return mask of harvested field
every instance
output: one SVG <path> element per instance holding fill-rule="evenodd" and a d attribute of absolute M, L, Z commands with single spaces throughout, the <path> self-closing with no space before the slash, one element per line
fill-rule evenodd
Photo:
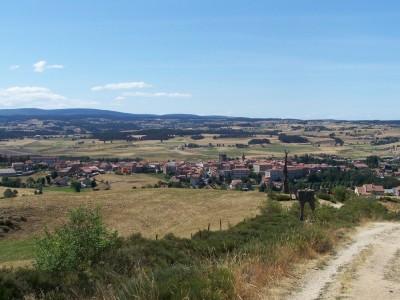
<path fill-rule="evenodd" d="M 75 193 L 47 192 L 42 195 L 29 196 L 0 200 L 0 211 L 2 215 L 27 217 L 27 222 L 23 224 L 20 230 L 8 234 L 6 239 L 15 238 L 26 238 L 41 234 L 45 225 L 51 228 L 65 221 L 68 210 L 81 205 L 87 205 L 91 207 L 100 204 L 102 208 L 102 213 L 107 226 L 118 231 L 120 235 L 127 236 L 136 232 L 141 232 L 145 237 L 154 238 L 157 233 L 160 237 L 170 232 L 182 237 L 188 237 L 200 229 L 206 229 L 211 222 L 211 230 L 219 230 L 219 220 L 222 219 L 223 228 L 227 228 L 229 224 L 235 224 L 244 218 L 257 214 L 258 208 L 266 197 L 265 193 L 251 192 L 242 192 L 207 190 L 171 189 L 141 189 L 139 190 L 112 191 L 104 191 L 85 193 Z"/>
<path fill-rule="evenodd" d="M 142 186 L 151 185 L 157 184 L 161 177 L 165 182 L 166 180 L 160 173 L 158 176 L 154 174 L 155 175 L 142 174 L 134 173 L 130 175 L 103 174 L 95 176 L 97 183 L 102 181 L 110 183 L 110 188 L 113 190 L 131 189 L 134 185 L 137 188 L 141 188 Z"/>

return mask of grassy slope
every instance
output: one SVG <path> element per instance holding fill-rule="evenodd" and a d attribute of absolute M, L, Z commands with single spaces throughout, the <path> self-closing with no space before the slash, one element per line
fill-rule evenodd
<path fill-rule="evenodd" d="M 82 205 L 94 206 L 99 203 L 102 207 L 102 213 L 107 226 L 116 230 L 124 237 L 136 232 L 141 232 L 145 237 L 154 238 L 157 233 L 160 237 L 170 232 L 182 237 L 187 237 L 201 229 L 205 229 L 211 222 L 211 230 L 219 230 L 219 220 L 222 219 L 223 228 L 227 228 L 229 224 L 235 224 L 243 220 L 243 218 L 255 215 L 261 203 L 265 198 L 265 194 L 254 192 L 249 193 L 241 192 L 205 190 L 174 189 L 140 189 L 134 190 L 76 193 L 46 192 L 42 195 L 28 196 L 0 201 L 0 211 L 4 211 L 7 215 L 24 216 L 28 221 L 22 225 L 22 230 L 11 233 L 6 238 L 0 239 L 0 254 L 6 249 L 10 254 L 0 255 L 0 262 L 30 258 L 33 254 L 27 250 L 30 255 L 13 253 L 15 249 L 31 247 L 31 241 L 34 236 L 42 234 L 45 224 L 50 228 L 66 221 L 66 214 L 69 209 Z"/>

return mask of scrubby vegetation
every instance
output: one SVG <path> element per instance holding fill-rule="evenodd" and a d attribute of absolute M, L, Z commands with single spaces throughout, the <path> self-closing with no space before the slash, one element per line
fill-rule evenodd
<path fill-rule="evenodd" d="M 128 238 L 117 238 L 108 232 L 102 224 L 98 213 L 79 208 L 71 213 L 70 222 L 38 242 L 39 250 L 35 269 L 4 270 L 0 274 L 0 299 L 19 299 L 28 295 L 32 298 L 60 299 L 89 298 L 93 296 L 110 299 L 219 299 L 252 298 L 263 287 L 273 283 L 273 280 L 289 274 L 293 264 L 321 253 L 329 253 L 338 236 L 336 229 L 353 226 L 365 219 L 399 219 L 399 214 L 389 213 L 385 207 L 374 201 L 353 196 L 339 209 L 324 205 L 319 206 L 314 215 L 310 210 L 306 210 L 306 217 L 312 222 L 298 222 L 299 207 L 297 203 L 288 211 L 284 210 L 279 202 L 268 199 L 261 209 L 259 214 L 225 230 L 213 231 L 204 230 L 196 233 L 189 239 L 176 237 L 170 234 L 161 239 L 149 240 L 136 233 Z M 74 258 L 75 263 L 64 264 L 62 268 L 49 268 L 57 254 L 59 259 Z M 90 255 L 86 256 L 78 251 L 83 242 Z M 61 251 L 71 248 L 71 256 Z M 77 244 L 68 246 L 62 242 L 74 243 L 75 239 Z"/>

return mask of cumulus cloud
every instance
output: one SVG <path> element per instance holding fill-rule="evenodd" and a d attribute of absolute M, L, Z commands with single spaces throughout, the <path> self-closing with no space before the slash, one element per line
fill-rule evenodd
<path fill-rule="evenodd" d="M 11 65 L 10 67 L 9 65 L 9 70 L 13 71 L 19 69 L 20 67 L 20 65 Z"/>
<path fill-rule="evenodd" d="M 33 63 L 34 72 L 36 72 L 40 73 L 44 72 L 46 65 L 47 64 L 46 61 L 40 60 L 42 61 L 39 61 L 34 64 Z"/>
<path fill-rule="evenodd" d="M 121 90 L 126 89 L 141 88 L 145 88 L 150 87 L 152 86 L 144 82 L 125 82 L 123 83 L 114 83 L 108 84 L 101 86 L 96 86 L 91 88 L 92 91 L 113 90 Z"/>
<path fill-rule="evenodd" d="M 47 69 L 60 69 L 64 68 L 64 66 L 59 64 L 49 65 L 47 65 L 47 62 L 43 60 L 41 60 L 33 64 L 33 65 L 34 72 L 42 73 L 43 72 Z"/>
<path fill-rule="evenodd" d="M 122 97 L 133 97 L 152 98 L 188 98 L 192 97 L 192 95 L 188 93 L 180 93 L 176 92 L 172 93 L 160 92 L 151 93 L 139 92 L 127 92 L 129 93 L 124 93 L 123 92 Z"/>
<path fill-rule="evenodd" d="M 9 108 L 31 107 L 40 108 L 57 108 L 80 107 L 89 107 L 98 103 L 90 101 L 85 101 L 74 99 L 69 99 L 66 97 L 53 92 L 47 88 L 43 87 L 28 86 L 22 87 L 16 86 L 11 88 L 0 89 L 0 107 Z"/>

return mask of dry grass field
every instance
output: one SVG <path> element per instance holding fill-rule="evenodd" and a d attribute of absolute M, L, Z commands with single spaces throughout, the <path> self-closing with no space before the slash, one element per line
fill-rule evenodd
<path fill-rule="evenodd" d="M 266 197 L 264 193 L 252 192 L 242 192 L 207 190 L 173 189 L 140 189 L 138 190 L 112 191 L 104 191 L 85 193 L 75 193 L 47 192 L 42 195 L 28 196 L 10 199 L 4 199 L 0 201 L 0 210 L 2 214 L 12 216 L 23 216 L 27 218 L 27 222 L 22 225 L 22 229 L 7 235 L 5 239 L 12 239 L 29 238 L 43 233 L 44 226 L 51 228 L 65 221 L 68 210 L 83 205 L 94 207 L 98 204 L 102 206 L 102 215 L 107 226 L 118 231 L 120 235 L 127 236 L 138 231 L 146 237 L 155 238 L 157 233 L 160 237 L 170 232 L 182 237 L 190 237 L 190 234 L 207 228 L 209 222 L 211 225 L 211 230 L 219 230 L 219 220 L 222 219 L 223 228 L 227 228 L 229 224 L 234 224 L 258 213 L 258 208 Z"/>
<path fill-rule="evenodd" d="M 16 188 L 11 188 L 11 190 L 17 190 L 18 192 L 17 197 L 26 196 L 34 195 L 34 189 Z M 1 186 L 0 187 L 0 197 L 2 197 L 5 190 L 9 188 Z"/>
<path fill-rule="evenodd" d="M 97 183 L 102 181 L 110 183 L 110 189 L 115 190 L 131 189 L 134 185 L 136 188 L 140 188 L 143 186 L 157 184 L 161 180 L 167 181 L 166 180 L 162 173 L 157 175 L 155 174 L 142 174 L 134 173 L 130 175 L 103 174 L 95 176 Z"/>
<path fill-rule="evenodd" d="M 99 204 L 106 225 L 113 230 L 117 230 L 120 235 L 125 236 L 140 232 L 145 237 L 155 239 L 157 234 L 160 238 L 169 232 L 181 237 L 188 237 L 199 230 L 205 230 L 211 224 L 211 230 L 219 230 L 220 218 L 224 229 L 258 213 L 259 207 L 266 198 L 265 193 L 206 190 L 175 189 L 140 189 L 116 191 L 116 190 L 81 193 L 71 193 L 47 191 L 42 195 L 34 195 L 0 200 L 0 215 L 6 218 L 16 218 L 25 217 L 28 221 L 18 223 L 21 229 L 11 231 L 0 238 L 0 267 L 13 267 L 31 265 L 33 254 L 34 237 L 42 235 L 46 226 L 50 229 L 67 221 L 67 211 L 82 205 L 95 208 Z"/>

